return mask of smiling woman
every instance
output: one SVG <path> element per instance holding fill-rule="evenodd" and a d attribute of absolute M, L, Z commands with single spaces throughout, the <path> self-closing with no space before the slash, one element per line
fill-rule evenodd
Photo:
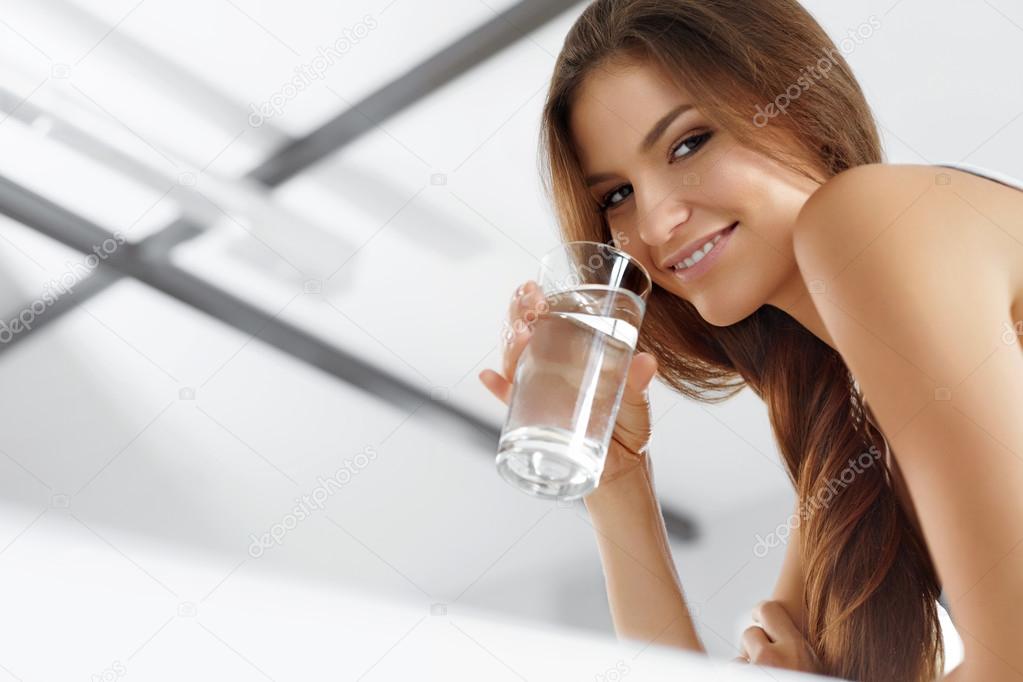
<path fill-rule="evenodd" d="M 737 136 L 692 104 L 695 90 L 673 82 L 669 71 L 627 53 L 609 58 L 579 85 L 570 108 L 569 133 L 591 196 L 610 233 L 620 238 L 623 248 L 639 259 L 663 288 L 691 302 L 707 322 L 723 327 L 746 317 L 766 301 L 779 302 L 789 295 L 795 275 L 789 233 L 804 200 L 820 183 L 738 142 Z M 721 272 L 738 267 L 747 270 L 746 286 L 724 295 L 720 287 L 727 286 Z M 724 262 L 729 265 L 712 269 L 711 265 Z"/>
<path fill-rule="evenodd" d="M 943 645 L 936 607 L 942 580 L 955 594 L 968 592 L 998 551 L 1010 552 L 1022 531 L 1019 513 L 1012 522 L 991 518 L 999 508 L 1017 509 L 1023 494 L 1019 465 L 952 424 L 948 409 L 936 410 L 932 438 L 911 429 L 896 439 L 914 404 L 900 400 L 908 386 L 926 393 L 927 381 L 893 384 L 871 329 L 889 330 L 906 358 L 924 352 L 931 375 L 953 380 L 949 356 L 968 347 L 971 363 L 1009 319 L 1012 292 L 1023 292 L 1023 266 L 967 206 L 976 201 L 1015 230 L 1023 211 L 1023 194 L 960 171 L 885 166 L 873 117 L 850 68 L 823 29 L 795 0 L 600 0 L 590 5 L 572 28 L 559 55 L 543 114 L 542 149 L 548 183 L 564 239 L 612 242 L 644 264 L 655 283 L 636 350 L 656 358 L 660 379 L 682 395 L 708 402 L 722 401 L 748 386 L 766 402 L 776 439 L 798 498 L 797 525 L 773 599 L 755 611 L 758 624 L 743 633 L 743 660 L 866 680 L 932 680 L 943 670 Z M 605 482 L 587 501 L 598 535 L 614 622 L 620 636 L 702 650 L 672 566 L 653 578 L 632 567 L 638 555 L 657 567 L 672 565 L 662 536 L 649 468 Z M 953 674 L 958 679 L 1021 679 L 1019 652 L 1008 643 L 1023 636 L 1018 616 L 981 613 L 979 602 L 1020 594 L 1023 581 L 1004 571 L 978 592 L 976 605 L 953 603 L 968 626 L 985 636 L 967 639 L 965 664 Z M 873 279 L 868 266 L 840 290 L 845 296 L 818 303 L 849 261 L 910 207 L 916 208 L 899 233 L 916 238 L 880 253 L 877 262 L 914 261 L 919 279 L 910 282 L 892 266 Z M 957 495 L 953 480 L 966 474 L 964 457 L 981 447 L 986 467 L 975 491 L 941 510 L 939 498 Z M 958 290 L 951 281 L 927 293 L 929 278 L 965 247 L 979 272 L 956 271 L 971 284 Z M 1015 385 L 996 384 L 1006 421 L 1023 408 L 1021 360 L 1003 357 Z M 976 321 L 967 345 L 949 347 L 934 336 L 936 329 Z M 1023 443 L 1013 424 L 989 424 L 988 432 L 1004 436 L 1007 449 Z M 842 305 L 876 308 L 864 330 Z M 809 511 L 806 504 L 838 481 L 842 491 Z M 979 514 L 966 511 L 983 489 L 997 491 Z M 924 196 L 939 176 L 954 177 L 954 189 Z M 769 106 L 799 83 L 799 96 L 787 98 L 783 117 Z M 956 406 L 973 416 L 989 401 L 964 398 Z M 979 558 L 959 562 L 952 547 L 962 540 Z M 963 305 L 942 311 L 939 298 L 957 293 Z M 806 81 L 807 68 L 827 65 L 827 78 Z M 932 439 L 942 422 L 954 451 Z M 895 454 L 850 472 L 851 462 L 878 459 L 878 453 Z M 956 227 L 924 233 L 940 211 L 942 224 Z M 862 372 L 869 408 L 854 388 Z M 965 300 L 979 297 L 988 303 L 971 309 Z M 630 452 L 645 463 L 644 446 Z"/>

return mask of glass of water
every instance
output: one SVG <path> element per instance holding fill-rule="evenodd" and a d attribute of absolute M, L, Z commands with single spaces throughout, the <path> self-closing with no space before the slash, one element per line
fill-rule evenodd
<path fill-rule="evenodd" d="M 517 362 L 507 416 L 499 442 L 496 464 L 501 476 L 517 487 L 540 498 L 567 500 L 579 499 L 595 489 L 600 479 L 652 283 L 648 273 L 640 263 L 621 250 L 600 242 L 576 241 L 563 244 L 542 257 L 538 283 L 545 299 L 538 307 L 533 333 Z"/>

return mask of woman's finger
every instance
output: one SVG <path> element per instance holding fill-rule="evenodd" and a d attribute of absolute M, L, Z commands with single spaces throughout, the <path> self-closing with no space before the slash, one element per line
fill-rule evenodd
<path fill-rule="evenodd" d="M 653 377 L 656 373 L 658 365 L 655 357 L 649 353 L 644 352 L 634 355 L 626 379 L 626 384 L 623 394 L 623 402 L 640 406 L 646 404 L 646 392 Z"/>
<path fill-rule="evenodd" d="M 524 314 L 531 299 L 535 297 L 538 286 L 534 281 L 530 280 L 518 287 L 510 302 L 507 317 L 507 324 L 515 331 L 520 330 L 525 323 L 523 320 Z"/>
<path fill-rule="evenodd" d="M 508 314 L 508 318 L 514 320 L 518 315 L 518 311 L 520 306 L 521 300 L 523 296 L 536 288 L 536 284 L 533 280 L 529 280 L 518 287 L 514 293 L 509 304 Z"/>
<path fill-rule="evenodd" d="M 532 334 L 532 330 L 522 327 L 519 331 L 513 332 L 512 342 L 505 349 L 503 356 L 503 372 L 505 379 L 509 382 L 513 382 L 516 369 L 522 352 L 529 340 Z"/>
<path fill-rule="evenodd" d="M 489 391 L 496 397 L 507 405 L 510 400 L 512 385 L 509 381 L 499 374 L 489 369 L 485 369 L 477 376 L 480 380 Z"/>
<path fill-rule="evenodd" d="M 757 603 L 752 612 L 753 621 L 764 629 L 769 639 L 773 642 L 803 641 L 803 636 L 794 623 L 789 615 L 780 602 L 768 600 Z"/>
<path fill-rule="evenodd" d="M 761 658 L 764 651 L 770 646 L 771 642 L 768 638 L 764 630 L 759 626 L 754 625 L 747 628 L 742 634 L 740 642 L 743 650 L 750 661 L 756 661 Z"/>
<path fill-rule="evenodd" d="M 523 288 L 524 293 L 518 301 L 514 316 L 510 321 L 510 328 L 506 332 L 506 345 L 503 357 L 503 368 L 505 379 L 514 382 L 514 375 L 520 355 L 528 342 L 536 322 L 544 311 L 545 299 L 542 292 L 529 281 Z"/>
<path fill-rule="evenodd" d="M 529 306 L 534 306 L 542 297 L 536 294 L 539 287 L 533 280 L 529 280 L 516 289 L 509 304 L 508 320 L 502 334 L 504 349 L 502 356 L 502 374 L 489 369 L 480 372 L 478 378 L 492 394 L 507 405 L 510 401 L 515 372 L 519 358 L 531 334 L 530 323 L 537 318 L 536 310 L 531 315 L 526 315 Z"/>

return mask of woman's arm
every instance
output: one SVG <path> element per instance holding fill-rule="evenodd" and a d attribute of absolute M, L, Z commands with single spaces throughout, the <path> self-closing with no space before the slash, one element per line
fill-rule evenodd
<path fill-rule="evenodd" d="M 772 600 L 759 602 L 752 610 L 753 625 L 744 631 L 741 638 L 741 653 L 738 660 L 761 665 L 765 665 L 812 673 L 821 672 L 820 662 L 806 641 L 803 602 L 804 580 L 801 559 L 798 527 L 790 533 L 785 556 L 773 595 Z M 793 514 L 799 519 L 799 501 Z"/>
<path fill-rule="evenodd" d="M 1000 335 L 1009 323 L 1015 270 L 1023 266 L 1020 195 L 958 172 L 945 172 L 954 179 L 938 184 L 935 170 L 924 167 L 867 166 L 837 175 L 810 198 L 798 219 L 794 239 L 797 262 L 805 282 L 820 280 L 814 302 L 837 348 L 851 368 L 878 419 L 903 474 L 964 644 L 964 661 L 951 677 L 958 681 L 1023 680 L 1023 382 L 1023 354 L 1018 344 L 1006 344 Z"/>
<path fill-rule="evenodd" d="M 704 651 L 690 616 L 671 554 L 662 515 L 654 491 L 653 481 L 648 458 L 644 458 L 643 464 L 599 487 L 584 499 L 594 527 L 605 576 L 607 593 L 616 633 L 620 638 L 671 646 L 689 650 Z M 613 441 L 611 447 L 619 447 Z"/>
<path fill-rule="evenodd" d="M 804 581 L 800 553 L 799 531 L 797 526 L 789 534 L 785 555 L 772 597 L 772 600 L 780 604 L 801 633 L 805 633 L 803 602 Z M 798 501 L 793 514 L 798 517 L 799 511 Z"/>

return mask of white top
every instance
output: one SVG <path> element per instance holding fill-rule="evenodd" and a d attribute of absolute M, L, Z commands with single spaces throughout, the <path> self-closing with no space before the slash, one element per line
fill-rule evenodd
<path fill-rule="evenodd" d="M 1003 173 L 978 166 L 959 162 L 954 162 L 950 163 L 941 163 L 935 165 L 962 170 L 982 177 L 986 177 L 1000 183 L 1023 191 L 1023 180 L 1018 179 Z"/>

